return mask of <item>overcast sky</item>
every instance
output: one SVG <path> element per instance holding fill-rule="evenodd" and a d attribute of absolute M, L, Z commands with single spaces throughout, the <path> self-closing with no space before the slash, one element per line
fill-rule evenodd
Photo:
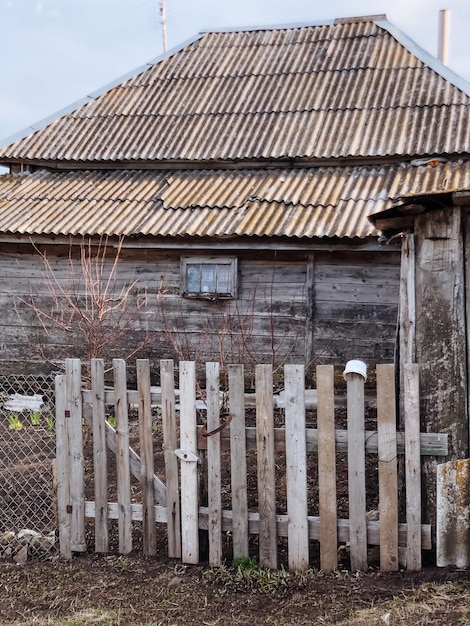
<path fill-rule="evenodd" d="M 5 144 L 4 139 L 43 119 L 159 56 L 163 52 L 160 0 L 0 0 L 0 144 Z M 321 22 L 340 17 L 386 13 L 388 19 L 429 53 L 437 55 L 439 10 L 450 10 L 450 34 L 449 67 L 470 81 L 470 0 L 165 0 L 167 24 L 168 49 L 178 46 L 202 30 L 253 25 L 278 25 Z"/>

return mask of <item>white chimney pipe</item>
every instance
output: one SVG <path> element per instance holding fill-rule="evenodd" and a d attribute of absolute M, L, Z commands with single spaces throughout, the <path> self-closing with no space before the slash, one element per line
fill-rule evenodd
<path fill-rule="evenodd" d="M 446 9 L 444 9 L 439 11 L 439 25 L 438 48 L 438 58 L 443 64 L 447 65 L 448 61 L 449 33 L 450 12 Z"/>

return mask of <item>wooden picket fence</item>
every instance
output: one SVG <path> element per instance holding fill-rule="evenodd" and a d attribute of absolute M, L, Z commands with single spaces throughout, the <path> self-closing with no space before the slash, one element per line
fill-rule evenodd
<path fill-rule="evenodd" d="M 179 389 L 175 389 L 175 368 L 172 360 L 160 361 L 160 388 L 151 387 L 149 361 L 136 360 L 137 390 L 127 390 L 126 362 L 113 360 L 114 387 L 105 388 L 103 360 L 95 359 L 91 361 L 91 389 L 82 389 L 80 360 L 68 359 L 65 374 L 56 377 L 57 487 L 60 551 L 65 558 L 86 550 L 86 518 L 94 518 L 95 551 L 109 552 L 109 521 L 117 519 L 119 552 L 127 555 L 133 548 L 133 521 L 142 522 L 144 555 L 156 555 L 157 525 L 165 524 L 168 556 L 191 564 L 200 562 L 200 530 L 207 531 L 209 564 L 220 565 L 224 559 L 249 556 L 251 537 L 257 536 L 257 559 L 260 567 L 278 568 L 279 538 L 287 538 L 289 571 L 302 571 L 310 566 L 313 542 L 319 542 L 320 567 L 327 572 L 338 568 L 338 546 L 348 545 L 351 570 L 367 570 L 369 547 L 378 546 L 382 571 L 398 570 L 400 562 L 413 571 L 421 568 L 421 550 L 431 548 L 431 527 L 421 523 L 420 455 L 447 455 L 447 434 L 420 433 L 418 366 L 405 366 L 404 432 L 397 432 L 394 365 L 376 366 L 377 395 L 377 430 L 364 430 L 365 399 L 363 375 L 354 371 L 346 374 L 347 408 L 347 428 L 339 429 L 335 427 L 335 397 L 333 365 L 316 367 L 316 393 L 305 389 L 305 374 L 303 365 L 285 365 L 282 396 L 274 396 L 272 367 L 266 364 L 255 367 L 255 396 L 245 395 L 243 365 L 228 366 L 228 415 L 222 414 L 219 363 L 207 363 L 203 406 L 197 396 L 196 365 L 192 362 L 179 362 Z M 379 505 L 375 520 L 366 509 L 366 456 L 375 455 L 378 466 Z M 338 452 L 347 454 L 347 471 L 349 512 L 348 519 L 338 519 L 336 460 Z M 84 419 L 92 427 L 94 500 L 85 499 L 84 457 L 82 427 Z M 161 425 L 163 432 L 164 466 L 155 471 L 152 414 L 156 406 L 161 407 Z M 317 460 L 318 516 L 309 515 L 308 456 L 314 454 Z M 286 510 L 277 510 L 276 458 L 280 453 L 285 460 Z M 247 455 L 256 453 L 257 507 L 248 506 Z M 404 455 L 406 523 L 399 523 L 398 456 Z M 137 408 L 139 427 L 139 455 L 129 445 L 129 405 Z M 107 469 L 112 457 L 116 462 L 117 490 L 115 501 L 109 503 Z M 139 502 L 131 499 L 131 474 L 140 482 Z M 306 423 L 306 407 L 315 406 L 316 429 Z M 283 406 L 284 426 L 275 428 L 275 406 Z M 247 405 L 255 407 L 255 425 L 246 427 Z M 223 460 L 229 465 L 230 485 L 222 485 Z M 200 504 L 200 485 L 204 477 L 207 483 L 207 502 Z M 222 489 L 230 493 L 231 505 L 222 507 Z M 110 407 L 114 408 L 115 428 L 105 419 Z M 203 416 L 205 423 L 197 423 L 197 416 Z"/>

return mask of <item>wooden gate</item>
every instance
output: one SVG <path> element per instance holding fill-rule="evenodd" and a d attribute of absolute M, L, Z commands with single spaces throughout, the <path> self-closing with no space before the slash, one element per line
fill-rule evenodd
<path fill-rule="evenodd" d="M 91 362 L 91 389 L 81 389 L 81 361 L 72 359 L 66 361 L 66 373 L 56 378 L 58 504 L 60 547 L 63 558 L 86 549 L 86 518 L 94 519 L 95 551 L 109 551 L 109 521 L 117 518 L 119 553 L 128 554 L 133 548 L 133 521 L 142 522 L 144 554 L 156 555 L 156 530 L 164 524 L 168 556 L 197 564 L 201 558 L 200 533 L 206 531 L 208 543 L 207 559 L 212 566 L 237 557 L 256 556 L 259 567 L 278 568 L 279 543 L 287 544 L 287 565 L 291 571 L 305 570 L 314 562 L 314 546 L 319 546 L 319 566 L 326 571 L 338 568 L 338 546 L 348 549 L 351 570 L 367 570 L 371 548 L 379 549 L 380 568 L 385 571 L 397 570 L 400 563 L 413 570 L 420 569 L 422 549 L 431 549 L 431 526 L 421 524 L 420 455 L 447 455 L 447 434 L 419 433 L 418 366 L 405 366 L 404 432 L 396 432 L 394 365 L 377 365 L 373 428 L 365 428 L 365 415 L 370 419 L 362 369 L 345 368 L 346 402 L 341 410 L 335 397 L 333 365 L 316 367 L 316 390 L 306 389 L 303 365 L 285 365 L 282 393 L 273 394 L 273 375 L 271 365 L 256 366 L 254 394 L 246 394 L 243 365 L 230 365 L 224 377 L 228 384 L 221 390 L 219 363 L 207 363 L 205 387 L 196 380 L 196 363 L 180 361 L 176 390 L 174 364 L 169 360 L 160 361 L 160 388 L 151 387 L 149 361 L 136 361 L 137 390 L 127 389 L 126 364 L 121 360 L 113 361 L 113 387 L 105 388 L 103 362 L 97 358 Z M 93 433 L 93 499 L 85 499 L 85 461 L 82 424 L 84 420 Z M 129 407 L 138 414 L 138 454 L 129 444 Z M 400 522 L 398 459 L 404 457 L 404 519 Z M 107 468 L 114 462 L 118 482 L 114 500 L 110 502 Z M 161 421 L 162 441 L 158 452 L 152 427 L 155 411 Z M 372 511 L 369 490 L 375 480 L 378 485 Z M 347 482 L 347 512 L 339 503 Z M 131 487 L 131 474 L 140 482 L 138 494 Z M 154 468 L 157 451 L 162 461 Z"/>

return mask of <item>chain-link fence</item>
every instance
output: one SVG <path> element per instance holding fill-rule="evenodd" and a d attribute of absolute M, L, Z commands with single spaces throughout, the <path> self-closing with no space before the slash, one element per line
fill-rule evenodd
<path fill-rule="evenodd" d="M 58 555 L 58 545 L 54 479 L 55 443 L 55 413 L 54 376 L 0 375 L 0 558 L 23 562 L 28 558 L 50 559 Z"/>

